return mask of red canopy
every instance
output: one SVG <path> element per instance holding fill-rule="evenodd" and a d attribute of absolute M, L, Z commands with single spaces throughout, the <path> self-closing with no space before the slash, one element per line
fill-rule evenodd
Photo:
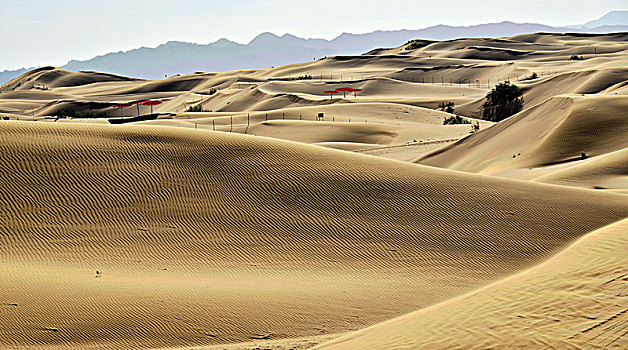
<path fill-rule="evenodd" d="M 360 92 L 363 90 L 361 89 L 354 89 L 352 91 L 356 92 Z"/>
<path fill-rule="evenodd" d="M 335 91 L 326 91 L 323 93 L 328 94 L 335 94 L 339 92 L 337 91 L 333 90 Z"/>
<path fill-rule="evenodd" d="M 162 103 L 162 101 L 146 101 L 148 102 L 144 102 L 143 105 L 150 106 L 154 105 L 158 105 Z"/>
<path fill-rule="evenodd" d="M 131 103 L 128 103 L 124 104 L 119 104 L 113 105 L 113 107 L 118 108 L 128 107 L 132 105 Z"/>
<path fill-rule="evenodd" d="M 347 91 L 354 91 L 354 89 L 352 88 L 346 87 L 344 88 L 339 88 L 334 91 L 336 91 L 340 92 Z"/>

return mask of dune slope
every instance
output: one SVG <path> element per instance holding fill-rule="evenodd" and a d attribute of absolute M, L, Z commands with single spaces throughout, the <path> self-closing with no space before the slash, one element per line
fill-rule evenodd
<path fill-rule="evenodd" d="M 557 169 L 534 179 L 534 181 L 570 186 L 575 186 L 599 189 L 606 189 L 624 193 L 628 193 L 628 147 L 617 151 L 583 161 L 564 169 Z"/>
<path fill-rule="evenodd" d="M 465 171 L 496 175 L 513 169 L 536 168 L 579 160 L 583 151 L 588 157 L 602 155 L 628 147 L 628 123 L 623 113 L 628 107 L 628 96 L 558 96 L 525 110 L 489 128 L 432 153 L 417 159 L 417 163 Z"/>
<path fill-rule="evenodd" d="M 543 264 L 478 291 L 454 299 L 345 336 L 315 348 L 320 349 L 378 349 L 411 348 L 447 349 L 456 348 L 475 349 L 498 348 L 565 348 L 582 349 L 586 348 L 625 349 L 628 345 L 628 306 L 625 301 L 628 282 L 626 267 L 628 263 L 628 220 L 624 220 L 588 234 L 567 249 Z"/>
<path fill-rule="evenodd" d="M 260 137 L 152 126 L 112 126 L 15 122 L 0 123 L 2 161 L 0 165 L 0 262 L 0 347 L 119 348 L 193 346 L 330 334 L 360 328 L 454 297 L 539 263 L 588 232 L 628 216 L 628 205 L 624 196 L 466 174 Z"/>

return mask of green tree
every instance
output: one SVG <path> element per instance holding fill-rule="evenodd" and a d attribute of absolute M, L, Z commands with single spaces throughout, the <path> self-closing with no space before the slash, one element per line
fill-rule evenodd
<path fill-rule="evenodd" d="M 521 89 L 507 81 L 506 82 L 499 84 L 486 95 L 486 101 L 483 105 L 483 119 L 496 122 L 503 120 L 517 113 L 523 109 L 523 93 Z"/>

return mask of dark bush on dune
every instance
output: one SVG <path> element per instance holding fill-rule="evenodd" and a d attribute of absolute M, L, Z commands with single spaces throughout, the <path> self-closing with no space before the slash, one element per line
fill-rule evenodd
<path fill-rule="evenodd" d="M 438 106 L 441 110 L 442 111 L 449 113 L 454 113 L 454 102 L 450 102 L 444 103 L 444 102 L 440 104 Z"/>
<path fill-rule="evenodd" d="M 56 117 L 61 118 L 103 118 L 107 116 L 105 115 L 97 113 L 96 113 L 90 110 L 60 110 L 56 113 Z"/>
<path fill-rule="evenodd" d="M 197 105 L 195 106 L 191 106 L 186 109 L 186 112 L 209 112 L 208 110 L 204 110 L 201 105 Z"/>
<path fill-rule="evenodd" d="M 443 125 L 465 124 L 470 124 L 472 123 L 468 120 L 457 115 L 455 116 L 448 117 L 444 119 Z"/>
<path fill-rule="evenodd" d="M 523 93 L 521 89 L 507 81 L 506 82 L 499 84 L 488 93 L 486 97 L 486 101 L 483 105 L 483 119 L 496 122 L 503 120 L 517 113 L 523 109 Z"/>
<path fill-rule="evenodd" d="M 421 48 L 422 48 L 432 43 L 433 43 L 433 41 L 425 40 L 411 40 L 407 42 L 406 43 L 405 50 L 415 50 Z"/>
<path fill-rule="evenodd" d="M 584 60 L 584 57 L 583 56 L 573 55 L 568 59 L 571 60 Z"/>
<path fill-rule="evenodd" d="M 312 80 L 312 76 L 308 74 L 304 75 L 302 75 L 297 77 L 296 80 Z"/>

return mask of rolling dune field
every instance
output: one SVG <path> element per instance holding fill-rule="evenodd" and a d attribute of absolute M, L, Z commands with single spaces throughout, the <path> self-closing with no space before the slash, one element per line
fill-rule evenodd
<path fill-rule="evenodd" d="M 498 39 L 415 40 L 395 48 L 381 48 L 358 56 L 339 56 L 274 68 L 184 75 L 149 81 L 96 72 L 72 72 L 52 67 L 35 69 L 0 87 L 0 349 L 292 349 L 611 348 L 625 348 L 628 343 L 626 292 L 628 223 L 628 69 L 628 33 L 600 35 L 539 33 Z M 499 122 L 483 120 L 482 106 L 490 89 L 507 79 L 523 89 L 523 110 Z M 343 86 L 362 90 L 352 93 L 324 94 Z M 460 114 L 465 124 L 446 125 L 443 120 Z M 162 102 L 151 108 L 137 103 L 148 100 Z M 438 105 L 453 101 L 453 114 Z M 583 55 L 584 60 L 570 60 L 571 55 Z"/>

